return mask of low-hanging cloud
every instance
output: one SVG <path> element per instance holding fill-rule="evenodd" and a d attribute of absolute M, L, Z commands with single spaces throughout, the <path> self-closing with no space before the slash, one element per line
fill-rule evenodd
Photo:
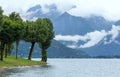
<path fill-rule="evenodd" d="M 88 37 L 86 37 L 78 35 L 72 35 L 74 36 L 68 35 L 63 36 L 65 35 L 55 35 L 57 36 L 53 39 L 60 41 L 67 41 L 78 42 L 79 40 L 86 41 Z"/>
<path fill-rule="evenodd" d="M 85 44 L 81 45 L 80 44 L 80 48 L 85 48 L 93 46 L 99 43 L 107 34 L 104 30 L 100 31 L 96 31 L 88 33 L 85 35 L 84 36 L 84 37 L 88 37 L 87 40 L 88 40 Z"/>
<path fill-rule="evenodd" d="M 119 10 L 120 4 L 119 5 L 120 1 L 120 0 L 19 0 L 19 3 L 18 0 L 0 0 L 0 6 L 2 6 L 5 11 L 5 13 L 11 12 L 12 11 L 10 10 L 15 11 L 17 10 L 17 12 L 19 8 L 20 9 L 24 11 L 25 11 L 31 7 L 32 6 L 36 6 L 34 5 L 41 4 L 39 5 L 43 6 L 47 4 L 48 5 L 55 4 L 57 5 L 57 9 L 61 12 L 65 12 L 66 11 L 73 15 L 77 16 L 88 17 L 92 15 L 102 16 L 106 18 L 107 20 L 111 20 L 115 21 L 120 19 L 120 8 Z M 19 12 L 21 12 L 20 10 Z"/>
<path fill-rule="evenodd" d="M 114 41 L 116 42 L 117 44 L 118 42 L 117 43 L 116 40 L 115 39 L 119 36 L 120 32 L 120 26 L 117 26 L 113 25 L 111 30 L 107 32 L 107 35 L 111 35 L 111 37 L 107 42 L 107 39 L 109 38 L 105 37 L 104 42 L 104 44 L 108 44 Z"/>
<path fill-rule="evenodd" d="M 56 35 L 54 39 L 60 41 L 66 41 L 70 42 L 68 41 L 76 42 L 74 44 L 70 45 L 68 45 L 68 47 L 73 48 L 86 48 L 94 46 L 103 40 L 104 42 L 104 44 L 108 44 L 114 41 L 116 42 L 115 38 L 116 39 L 119 35 L 120 31 L 120 26 L 117 26 L 113 25 L 111 30 L 110 31 L 106 31 L 104 30 L 91 32 L 84 35 L 83 36 L 79 35 L 72 35 L 74 36 L 70 35 Z M 78 46 L 77 43 L 78 42 L 80 41 L 83 41 L 85 43 L 83 44 Z M 110 37 L 109 41 L 104 39 L 107 39 L 107 36 L 110 35 L 112 36 Z"/>

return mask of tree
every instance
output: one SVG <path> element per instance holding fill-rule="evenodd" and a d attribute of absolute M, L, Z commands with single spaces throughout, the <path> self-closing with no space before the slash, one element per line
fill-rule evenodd
<path fill-rule="evenodd" d="M 3 40 L 1 34 L 3 22 L 3 11 L 1 7 L 0 8 L 0 60 L 3 60 L 3 52 L 4 44 L 2 40 Z"/>
<path fill-rule="evenodd" d="M 3 60 L 3 52 L 6 51 L 5 54 L 5 57 L 7 57 L 8 50 L 11 48 L 9 48 L 11 44 L 13 42 L 13 38 L 12 34 L 13 36 L 12 26 L 12 22 L 9 17 L 8 17 L 4 15 L 2 15 L 3 12 L 0 7 L 0 48 L 1 56 L 1 60 Z M 5 49 L 6 47 L 6 50 Z"/>
<path fill-rule="evenodd" d="M 19 14 L 20 13 L 12 12 L 9 16 L 9 17 L 12 21 L 14 24 L 13 23 L 14 27 L 13 28 L 15 41 L 16 43 L 16 60 L 17 58 L 18 50 L 19 42 L 23 35 L 24 30 L 23 32 L 24 29 L 24 25 L 22 19 Z"/>
<path fill-rule="evenodd" d="M 13 24 L 14 24 L 10 18 L 6 16 L 4 16 L 3 19 L 3 24 L 1 28 L 3 28 L 1 30 L 0 37 L 1 35 L 1 40 L 5 45 L 4 44 L 5 48 L 4 46 L 5 51 L 4 49 L 5 53 L 5 57 L 7 57 L 7 55 L 10 51 L 11 44 L 13 43 L 15 39 L 14 38 L 14 34 L 15 34 L 13 30 L 14 26 Z"/>
<path fill-rule="evenodd" d="M 42 19 L 42 20 L 41 19 L 37 19 L 36 23 L 39 25 L 40 23 L 41 20 L 42 22 L 41 23 L 41 33 L 40 31 L 41 35 L 41 38 L 39 44 L 39 45 L 42 50 L 42 57 L 41 61 L 46 62 L 47 62 L 47 51 L 46 51 L 49 47 L 51 44 L 51 42 L 54 37 L 53 25 L 50 19 L 46 18 Z"/>
<path fill-rule="evenodd" d="M 22 35 L 24 31 L 23 32 L 24 28 L 23 21 L 22 20 L 18 13 L 14 12 L 13 12 L 8 16 L 10 17 L 3 15 L 2 14 L 3 11 L 2 11 L 0 7 L 0 48 L 1 56 L 1 60 L 3 60 L 3 53 L 5 50 L 5 57 L 7 57 L 7 54 L 10 53 L 11 53 L 12 43 L 15 42 L 16 42 L 16 60 L 17 58 L 18 49 L 19 41 L 22 37 Z"/>
<path fill-rule="evenodd" d="M 40 27 L 39 25 L 35 25 L 37 24 L 33 21 L 26 21 L 26 25 L 25 29 L 24 40 L 28 42 L 31 42 L 31 46 L 30 51 L 28 56 L 28 60 L 31 60 L 32 54 L 34 47 L 35 43 L 39 41 L 40 37 L 40 31 L 39 33 Z"/>

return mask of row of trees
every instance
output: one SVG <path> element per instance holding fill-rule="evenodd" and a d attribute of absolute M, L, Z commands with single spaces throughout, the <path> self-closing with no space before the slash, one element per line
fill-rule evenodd
<path fill-rule="evenodd" d="M 35 43 L 38 43 L 40 48 L 42 49 L 41 54 L 42 52 L 42 58 L 41 60 L 45 62 L 47 61 L 47 54 L 46 49 L 50 46 L 51 42 L 54 37 L 53 25 L 52 24 L 51 20 L 47 18 L 39 18 L 35 21 L 23 21 L 19 14 L 15 12 L 13 12 L 8 16 L 3 15 L 3 11 L 1 7 L 0 8 L 0 60 L 3 61 L 4 54 L 6 59 L 8 54 L 9 56 L 12 51 L 13 45 L 14 42 L 16 45 L 16 58 L 17 60 L 18 48 L 20 40 L 25 40 L 23 41 L 30 42 L 31 44 L 31 46 L 30 51 L 28 56 L 28 60 L 31 60 L 32 54 L 34 47 Z"/>

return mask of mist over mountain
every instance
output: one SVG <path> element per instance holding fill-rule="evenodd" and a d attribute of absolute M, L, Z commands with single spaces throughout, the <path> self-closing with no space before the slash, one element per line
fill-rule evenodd
<path fill-rule="evenodd" d="M 60 15 L 61 13 L 57 10 L 57 6 L 54 4 L 50 5 L 45 5 L 43 9 L 41 6 L 42 5 L 37 5 L 32 7 L 28 9 L 26 13 L 27 13 L 28 17 L 27 15 L 27 19 L 31 20 L 35 18 L 41 17 L 42 18 L 51 18 L 52 19 Z"/>
<path fill-rule="evenodd" d="M 42 17 L 43 18 L 50 18 L 52 21 L 54 26 L 54 30 L 57 38 L 58 34 L 60 36 L 57 39 L 57 41 L 59 41 L 68 47 L 78 50 L 82 50 L 89 54 L 89 55 L 94 56 L 113 56 L 117 55 L 120 56 L 119 54 L 120 52 L 120 39 L 117 38 L 120 38 L 120 21 L 115 22 L 106 20 L 104 17 L 92 15 L 92 16 L 86 18 L 74 16 L 68 13 L 67 11 L 62 13 L 57 10 L 57 6 L 54 4 L 50 5 L 46 5 L 45 7 L 47 10 L 48 11 L 41 9 L 43 8 L 39 5 L 34 6 L 27 10 L 29 11 L 25 12 L 27 13 L 30 20 L 36 18 Z M 69 10 L 73 9 L 73 7 L 72 6 Z"/>

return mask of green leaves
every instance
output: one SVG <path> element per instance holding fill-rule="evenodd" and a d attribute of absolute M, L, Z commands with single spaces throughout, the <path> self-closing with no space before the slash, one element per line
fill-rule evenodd
<path fill-rule="evenodd" d="M 3 26 L 3 11 L 1 7 L 0 8 L 0 33 L 1 31 L 2 26 L 1 28 L 2 24 Z"/>
<path fill-rule="evenodd" d="M 52 22 L 51 23 L 50 19 L 44 18 L 45 19 L 41 19 L 41 23 L 42 23 L 41 28 L 41 37 L 42 35 L 40 42 L 39 43 L 40 47 L 46 49 L 50 46 L 51 42 L 51 41 L 54 37 L 54 34 Z M 38 23 L 39 20 L 40 22 L 40 20 L 39 18 L 36 22 Z"/>

